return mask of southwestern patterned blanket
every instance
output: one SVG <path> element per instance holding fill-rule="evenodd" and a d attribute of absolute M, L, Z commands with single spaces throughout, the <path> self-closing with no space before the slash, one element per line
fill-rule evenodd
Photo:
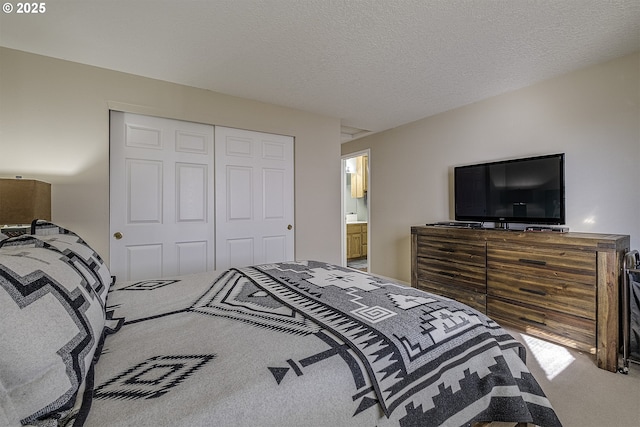
<path fill-rule="evenodd" d="M 492 320 L 465 305 L 357 271 L 321 262 L 308 261 L 272 264 L 228 270 L 212 280 L 211 273 L 174 278 L 114 284 L 107 298 L 107 310 L 115 318 L 125 318 L 120 330 L 106 338 L 100 360 L 95 366 L 93 401 L 89 412 L 86 407 L 78 414 L 74 425 L 97 426 L 390 426 L 468 426 L 487 421 L 526 422 L 549 427 L 561 425 L 545 395 L 524 364 L 524 348 Z"/>

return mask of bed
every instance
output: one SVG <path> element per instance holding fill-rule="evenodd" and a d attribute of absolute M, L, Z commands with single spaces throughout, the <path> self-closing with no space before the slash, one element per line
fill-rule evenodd
<path fill-rule="evenodd" d="M 495 322 L 466 305 L 375 276 L 319 261 L 284 262 L 176 277 L 124 282 L 113 280 L 101 258 L 79 236 L 52 223 L 36 222 L 31 234 L 0 241 L 0 425 L 89 426 L 473 426 L 495 421 L 528 423 L 552 427 L 561 425 L 549 401 L 525 365 L 525 349 Z"/>

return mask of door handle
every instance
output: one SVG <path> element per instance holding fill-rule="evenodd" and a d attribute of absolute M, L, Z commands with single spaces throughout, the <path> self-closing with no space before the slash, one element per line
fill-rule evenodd
<path fill-rule="evenodd" d="M 122 238 L 123 236 L 121 232 L 115 232 L 113 235 L 113 237 L 117 240 L 123 239 Z"/>
<path fill-rule="evenodd" d="M 520 258 L 519 261 L 519 262 L 529 264 L 535 265 L 544 266 L 546 265 L 546 261 L 531 259 Z"/>
<path fill-rule="evenodd" d="M 290 223 L 287 227 L 288 230 L 291 230 L 293 227 Z"/>

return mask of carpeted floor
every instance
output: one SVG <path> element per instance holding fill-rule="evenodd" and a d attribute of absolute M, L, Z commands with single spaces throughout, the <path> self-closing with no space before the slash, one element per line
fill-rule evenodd
<path fill-rule="evenodd" d="M 527 347 L 527 365 L 537 379 L 554 408 L 564 427 L 640 427 L 640 365 L 631 363 L 628 375 L 608 372 L 597 368 L 594 356 L 560 346 L 510 330 L 510 333 Z"/>

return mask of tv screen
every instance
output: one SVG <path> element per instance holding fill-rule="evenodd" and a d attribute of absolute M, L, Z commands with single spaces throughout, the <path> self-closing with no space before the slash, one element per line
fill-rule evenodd
<path fill-rule="evenodd" d="M 454 167 L 454 197 L 455 219 L 459 221 L 484 221 L 538 224 L 565 224 L 564 171 L 564 153 L 550 155 Z"/>

